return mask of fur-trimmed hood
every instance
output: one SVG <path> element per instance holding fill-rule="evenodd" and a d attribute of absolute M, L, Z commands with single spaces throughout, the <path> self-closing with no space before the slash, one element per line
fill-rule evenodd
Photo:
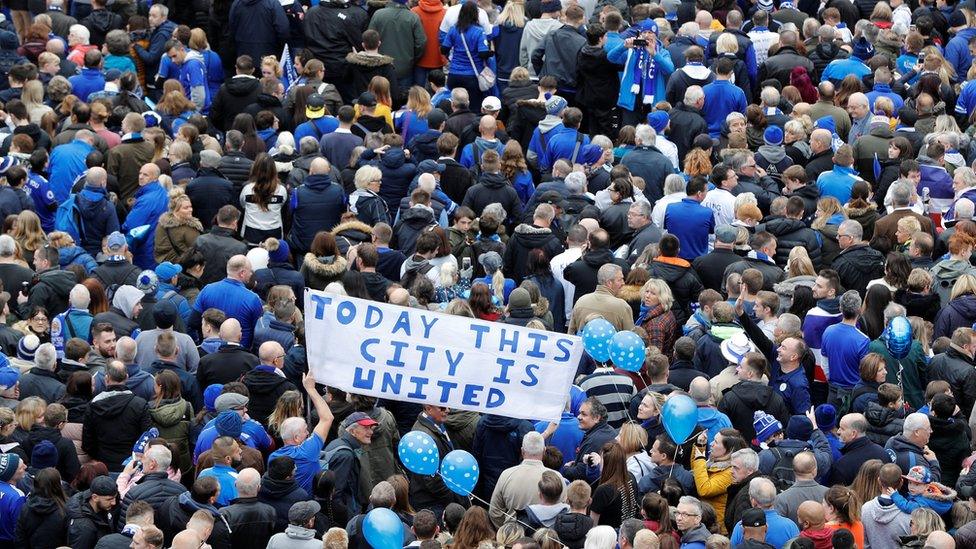
<path fill-rule="evenodd" d="M 158 226 L 165 229 L 172 229 L 183 226 L 189 227 L 194 229 L 203 234 L 203 228 L 201 222 L 195 218 L 191 218 L 188 220 L 182 220 L 176 217 L 173 213 L 167 212 L 160 216 L 158 223 Z"/>
<path fill-rule="evenodd" d="M 369 67 L 377 67 L 385 65 L 392 64 L 394 60 L 392 57 L 381 54 L 375 54 L 364 52 L 350 52 L 346 57 L 346 61 L 351 64 Z"/>
<path fill-rule="evenodd" d="M 854 218 L 863 216 L 868 214 L 877 210 L 877 205 L 873 203 L 869 203 L 867 207 L 860 208 L 846 207 L 845 206 L 845 210 L 849 218 Z"/>
<path fill-rule="evenodd" d="M 922 496 L 931 500 L 945 502 L 951 502 L 955 500 L 957 493 L 954 489 L 937 482 L 931 482 Z"/>
<path fill-rule="evenodd" d="M 341 256 L 316 257 L 313 253 L 306 253 L 303 262 L 303 266 L 313 274 L 320 276 L 333 278 L 339 276 L 346 270 L 347 262 L 345 258 Z"/>
<path fill-rule="evenodd" d="M 352 220 L 341 223 L 337 225 L 330 231 L 334 236 L 338 236 L 347 231 L 356 231 L 372 236 L 372 227 L 358 220 Z"/>
<path fill-rule="evenodd" d="M 640 291 L 643 285 L 624 285 L 618 292 L 617 297 L 625 301 L 630 302 L 640 301 Z"/>
<path fill-rule="evenodd" d="M 538 301 L 533 306 L 533 314 L 537 317 L 544 318 L 546 314 L 550 312 L 549 309 L 549 302 L 547 298 L 543 296 L 540 296 Z"/>

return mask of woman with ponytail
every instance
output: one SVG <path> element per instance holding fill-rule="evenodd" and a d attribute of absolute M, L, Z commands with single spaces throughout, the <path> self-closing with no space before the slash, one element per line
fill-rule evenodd
<path fill-rule="evenodd" d="M 864 532 L 863 525 L 860 519 L 860 512 L 861 502 L 856 492 L 846 486 L 836 485 L 828 490 L 824 496 L 823 505 L 827 521 L 826 526 L 832 530 L 847 529 L 852 533 L 859 549 L 864 549 Z"/>
<path fill-rule="evenodd" d="M 497 252 L 489 251 L 479 256 L 478 260 L 480 264 L 484 269 L 486 276 L 481 281 L 488 285 L 496 305 L 507 304 L 510 293 L 515 289 L 515 281 L 504 277 L 502 270 L 502 258 Z"/>

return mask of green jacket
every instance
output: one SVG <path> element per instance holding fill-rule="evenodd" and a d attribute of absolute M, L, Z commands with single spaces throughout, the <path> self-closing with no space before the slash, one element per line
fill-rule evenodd
<path fill-rule="evenodd" d="M 404 4 L 395 1 L 390 3 L 385 7 L 375 12 L 367 28 L 378 31 L 381 38 L 380 53 L 394 58 L 394 67 L 398 78 L 403 78 L 412 74 L 414 63 L 423 55 L 427 41 L 427 37 L 418 16 L 414 13 Z"/>
<path fill-rule="evenodd" d="M 884 357 L 887 368 L 886 383 L 899 384 L 898 377 L 900 370 L 901 374 L 901 384 L 905 401 L 914 409 L 918 409 L 925 404 L 924 399 L 924 391 L 929 380 L 928 375 L 928 359 L 919 342 L 914 341 L 908 355 L 900 360 L 896 360 L 887 349 L 884 342 L 880 338 L 871 342 L 869 346 L 869 352 L 878 353 Z"/>

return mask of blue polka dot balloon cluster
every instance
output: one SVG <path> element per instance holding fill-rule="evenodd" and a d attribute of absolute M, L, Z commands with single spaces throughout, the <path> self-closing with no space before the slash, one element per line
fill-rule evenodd
<path fill-rule="evenodd" d="M 639 372 L 643 366 L 646 356 L 646 351 L 643 340 L 635 333 L 631 331 L 619 331 L 612 337 L 609 347 L 609 352 L 610 358 L 615 366 L 630 372 Z"/>
<path fill-rule="evenodd" d="M 592 358 L 598 362 L 607 362 L 610 358 L 610 343 L 616 331 L 614 326 L 608 320 L 601 318 L 591 320 L 585 324 L 581 333 L 584 349 Z"/>
<path fill-rule="evenodd" d="M 422 475 L 434 475 L 438 470 L 440 459 L 438 448 L 433 438 L 427 433 L 420 431 L 411 431 L 402 437 L 398 446 L 398 455 L 405 468 L 414 473 Z"/>

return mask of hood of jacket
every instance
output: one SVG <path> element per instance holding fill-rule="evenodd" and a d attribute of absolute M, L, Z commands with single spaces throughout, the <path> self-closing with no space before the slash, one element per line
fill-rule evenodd
<path fill-rule="evenodd" d="M 508 180 L 498 173 L 482 173 L 477 182 L 488 188 L 491 189 L 501 189 L 508 186 Z"/>
<path fill-rule="evenodd" d="M 293 524 L 289 524 L 284 532 L 289 539 L 302 540 L 313 540 L 317 531 Z"/>
<path fill-rule="evenodd" d="M 707 528 L 702 524 L 700 524 L 680 537 L 682 546 L 687 543 L 700 542 L 705 542 L 711 534 Z"/>
<path fill-rule="evenodd" d="M 425 265 L 429 264 L 428 260 L 419 256 L 412 254 L 403 262 L 404 268 L 404 272 L 407 273 L 416 271 Z"/>
<path fill-rule="evenodd" d="M 377 67 L 385 65 L 392 64 L 394 61 L 393 57 L 378 53 L 356 52 L 350 52 L 346 57 L 346 61 L 351 64 L 369 67 Z"/>
<path fill-rule="evenodd" d="M 159 217 L 158 226 L 167 229 L 173 229 L 179 227 L 188 227 L 196 230 L 200 233 L 203 233 L 203 228 L 199 220 L 192 217 L 187 220 L 182 219 L 169 212 L 168 212 Z"/>
<path fill-rule="evenodd" d="M 445 6 L 443 4 L 440 0 L 420 0 L 418 6 L 420 10 L 426 13 L 430 13 L 434 14 L 442 12 L 446 10 Z"/>
<path fill-rule="evenodd" d="M 297 484 L 294 479 L 284 480 L 272 479 L 266 472 L 262 478 L 259 493 L 259 497 L 264 499 L 283 500 L 287 500 L 289 495 L 301 489 Z"/>
<path fill-rule="evenodd" d="M 834 59 L 840 53 L 840 47 L 831 42 L 826 43 L 820 43 L 815 48 L 816 53 L 824 60 Z"/>
<path fill-rule="evenodd" d="M 869 135 L 885 139 L 890 139 L 893 137 L 893 133 L 888 125 L 876 124 L 878 125 L 872 125 L 869 131 Z"/>
<path fill-rule="evenodd" d="M 902 515 L 902 511 L 893 503 L 886 505 L 881 504 L 879 497 L 875 512 L 872 516 L 873 520 L 880 524 L 889 524 L 900 517 Z"/>
<path fill-rule="evenodd" d="M 69 265 L 88 253 L 84 249 L 78 246 L 67 246 L 59 249 L 59 261 L 61 266 Z"/>
<path fill-rule="evenodd" d="M 551 526 L 560 514 L 570 510 L 569 506 L 564 503 L 560 503 L 549 505 L 540 503 L 529 505 L 527 509 L 535 518 L 540 523 L 546 526 Z"/>
<path fill-rule="evenodd" d="M 554 129 L 558 126 L 562 125 L 562 119 L 556 116 L 547 114 L 538 124 L 538 128 L 540 133 L 546 133 Z"/>
<path fill-rule="evenodd" d="M 382 166 L 391 169 L 398 169 L 406 163 L 406 156 L 403 149 L 399 147 L 389 149 L 380 157 L 380 162 Z"/>
<path fill-rule="evenodd" d="M 735 324 L 719 323 L 715 323 L 708 329 L 708 333 L 715 341 L 720 342 L 730 338 L 734 335 L 739 333 L 743 333 L 744 331 L 741 327 Z"/>
<path fill-rule="evenodd" d="M 62 438 L 62 436 L 59 430 L 41 425 L 37 425 L 31 429 L 28 435 L 28 440 L 31 442 L 32 446 L 42 441 L 49 441 L 55 444 Z"/>
<path fill-rule="evenodd" d="M 577 513 L 565 513 L 556 516 L 552 526 L 563 541 L 579 540 L 583 540 L 588 532 L 594 525 L 589 516 Z"/>
<path fill-rule="evenodd" d="M 734 392 L 743 400 L 747 407 L 756 410 L 766 410 L 774 396 L 778 394 L 773 388 L 760 382 L 752 381 L 741 381 L 729 390 Z"/>
<path fill-rule="evenodd" d="M 716 409 L 711 407 L 703 407 L 699 406 L 697 410 L 698 424 L 705 428 L 706 430 L 709 429 L 718 422 L 722 422 L 727 419 L 724 414 L 720 412 Z"/>
<path fill-rule="evenodd" d="M 864 412 L 865 417 L 872 426 L 879 427 L 886 426 L 896 419 L 900 419 L 894 409 L 883 407 L 875 401 L 869 401 Z"/>
<path fill-rule="evenodd" d="M 529 249 L 541 247 L 551 239 L 553 233 L 550 228 L 540 227 L 527 223 L 522 223 L 514 228 L 514 234 L 519 235 L 519 241 L 525 245 Z"/>
<path fill-rule="evenodd" d="M 85 25 L 103 34 L 105 34 L 114 29 L 119 18 L 116 14 L 105 9 L 92 10 L 85 21 Z"/>
<path fill-rule="evenodd" d="M 28 508 L 33 512 L 40 515 L 50 515 L 59 512 L 60 508 L 56 502 L 52 498 L 40 497 L 35 495 L 28 498 L 26 504 Z"/>
<path fill-rule="evenodd" d="M 306 253 L 302 264 L 313 273 L 320 276 L 329 277 L 336 277 L 342 274 L 346 269 L 347 261 L 344 257 L 338 256 L 333 256 L 317 257 L 311 253 Z"/>
<path fill-rule="evenodd" d="M 260 93 L 256 98 L 255 103 L 262 107 L 266 109 L 278 108 L 283 107 L 279 98 L 273 95 L 265 93 Z"/>
<path fill-rule="evenodd" d="M 877 212 L 877 205 L 872 202 L 868 204 L 864 207 L 845 207 L 845 210 L 850 218 L 855 219 L 860 218 L 865 216 L 869 216 Z"/>
<path fill-rule="evenodd" d="M 588 266 L 595 269 L 599 269 L 603 265 L 612 262 L 614 259 L 612 252 L 607 249 L 600 249 L 598 250 L 594 250 L 588 251 L 582 255 L 581 260 Z"/>
<path fill-rule="evenodd" d="M 787 155 L 784 147 L 782 146 L 761 145 L 758 149 L 758 154 L 762 155 L 766 159 L 772 163 L 775 164 L 783 160 Z"/>
<path fill-rule="evenodd" d="M 68 271 L 59 270 L 55 269 L 51 269 L 43 272 L 38 275 L 40 280 L 47 284 L 51 285 L 57 289 L 59 294 L 68 295 L 77 282 L 74 274 Z"/>
<path fill-rule="evenodd" d="M 161 400 L 158 406 L 150 406 L 149 411 L 154 423 L 162 427 L 171 427 L 177 424 L 184 419 L 187 408 L 187 402 L 181 398 Z"/>
<path fill-rule="evenodd" d="M 976 296 L 971 294 L 967 294 L 950 301 L 950 302 L 947 306 L 966 318 L 976 318 Z"/>
<path fill-rule="evenodd" d="M 692 65 L 688 64 L 680 69 L 686 76 L 695 81 L 695 84 L 703 83 L 707 81 L 713 74 L 711 70 L 703 65 Z"/>
<path fill-rule="evenodd" d="M 89 502 L 92 494 L 90 490 L 85 490 L 75 494 L 66 501 L 67 515 L 69 519 L 88 519 L 92 521 L 99 530 L 107 530 L 109 527 L 108 517 L 103 513 L 96 513 L 91 506 Z"/>
<path fill-rule="evenodd" d="M 807 227 L 805 223 L 801 220 L 782 217 L 776 217 L 764 222 L 765 230 L 772 234 L 778 238 L 782 236 L 799 230 Z"/>
<path fill-rule="evenodd" d="M 403 211 L 400 218 L 401 222 L 413 228 L 420 229 L 428 226 L 436 222 L 433 212 L 429 207 L 421 205 L 415 205 Z"/>
<path fill-rule="evenodd" d="M 100 214 L 104 206 L 104 201 L 108 199 L 107 190 L 104 188 L 91 187 L 86 185 L 78 196 L 76 202 L 83 215 L 90 218 L 93 218 Z"/>
<path fill-rule="evenodd" d="M 282 376 L 261 371 L 261 370 L 252 369 L 243 376 L 243 380 L 247 384 L 253 399 L 253 395 L 269 395 L 275 392 L 281 384 L 289 382 L 286 378 Z"/>
<path fill-rule="evenodd" d="M 333 182 L 332 177 L 328 174 L 310 174 L 303 180 L 303 184 L 307 187 L 314 190 L 319 191 L 327 189 Z"/>
<path fill-rule="evenodd" d="M 523 420 L 519 419 L 506 417 L 489 413 L 488 415 L 483 416 L 483 424 L 485 429 L 499 433 L 516 433 Z"/>
<path fill-rule="evenodd" d="M 933 276 L 938 279 L 954 279 L 971 271 L 973 267 L 970 261 L 954 259 L 946 259 L 933 266 L 931 270 Z"/>
<path fill-rule="evenodd" d="M 224 85 L 228 93 L 234 97 L 238 98 L 242 98 L 250 96 L 258 90 L 260 86 L 260 80 L 252 76 L 248 75 L 246 76 L 235 76 L 226 81 Z"/>

